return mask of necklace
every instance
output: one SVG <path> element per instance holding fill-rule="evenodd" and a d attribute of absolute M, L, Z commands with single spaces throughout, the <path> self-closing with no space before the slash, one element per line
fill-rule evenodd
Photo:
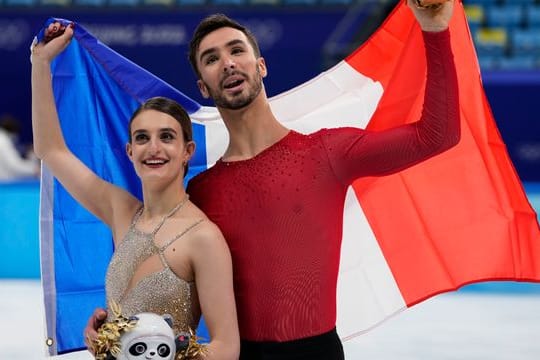
<path fill-rule="evenodd" d="M 160 228 L 161 228 L 165 221 L 181 208 L 183 207 L 185 203 L 189 200 L 189 196 L 187 193 L 184 198 L 172 209 L 165 215 L 163 216 L 158 224 L 154 229 L 152 233 L 154 236 Z M 144 211 L 144 207 L 143 206 L 143 212 L 142 210 L 141 215 Z"/>

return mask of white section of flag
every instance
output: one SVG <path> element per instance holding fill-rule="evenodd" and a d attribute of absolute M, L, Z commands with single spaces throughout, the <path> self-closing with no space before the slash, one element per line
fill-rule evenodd
<path fill-rule="evenodd" d="M 343 232 L 337 298 L 337 330 L 344 341 L 368 331 L 390 316 L 406 309 L 406 304 L 387 263 L 381 249 L 352 188 L 349 187 L 345 202 Z"/>

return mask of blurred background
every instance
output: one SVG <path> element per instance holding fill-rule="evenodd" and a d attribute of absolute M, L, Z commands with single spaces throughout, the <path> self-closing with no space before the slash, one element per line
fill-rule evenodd
<path fill-rule="evenodd" d="M 42 323 L 39 262 L 38 219 L 39 194 L 38 165 L 32 153 L 30 109 L 30 78 L 29 45 L 48 17 L 66 18 L 82 24 L 107 45 L 205 105 L 196 87 L 195 79 L 187 59 L 187 44 L 194 28 L 200 19 L 209 13 L 222 12 L 249 26 L 259 40 L 269 71 L 265 84 L 269 97 L 299 85 L 339 62 L 367 39 L 396 4 L 395 0 L 76 0 L 0 0 L 0 75 L 2 90 L 0 98 L 0 222 L 5 228 L 0 234 L 0 354 L 7 359 L 41 359 Z M 409 313 L 389 322 L 354 344 L 358 353 L 371 359 L 539 359 L 540 345 L 531 337 L 540 333 L 540 285 L 511 283 L 484 283 L 467 286 L 456 294 L 445 295 L 417 306 Z M 540 91 L 540 0 L 463 0 L 477 52 L 486 94 L 502 136 L 531 203 L 538 213 L 540 209 L 540 122 L 537 107 Z M 491 337 L 487 343 L 481 335 Z"/>

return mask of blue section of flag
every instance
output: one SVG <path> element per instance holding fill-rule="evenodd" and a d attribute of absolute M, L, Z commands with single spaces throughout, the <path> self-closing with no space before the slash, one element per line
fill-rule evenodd
<path fill-rule="evenodd" d="M 52 65 L 54 93 L 63 132 L 68 146 L 82 161 L 102 178 L 126 189 L 141 199 L 141 185 L 125 152 L 128 135 L 127 126 L 132 113 L 146 99 L 156 96 L 164 96 L 175 99 L 191 114 L 199 109 L 200 105 L 166 83 L 101 43 L 77 23 L 73 41 Z M 95 307 L 105 307 L 104 281 L 106 269 L 113 250 L 111 231 L 95 217 L 79 205 L 55 179 L 54 181 L 42 181 L 42 195 L 53 201 L 42 201 L 42 223 L 50 217 L 51 226 L 42 226 L 43 230 L 51 227 L 51 232 L 41 231 L 42 272 L 47 322 L 47 336 L 54 339 L 50 354 L 59 354 L 83 348 L 83 328 Z M 194 124 L 194 139 L 197 144 L 197 154 L 190 164 L 190 172 L 185 181 L 206 167 L 204 129 L 202 125 Z M 199 329 L 200 337 L 209 338 L 205 327 Z M 37 37 L 43 38 L 43 30 Z M 53 20 L 49 19 L 45 27 Z"/>

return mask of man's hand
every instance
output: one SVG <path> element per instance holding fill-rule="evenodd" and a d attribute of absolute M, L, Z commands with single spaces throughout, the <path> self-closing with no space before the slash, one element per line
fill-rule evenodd
<path fill-rule="evenodd" d="M 453 13 L 454 0 L 447 0 L 437 6 L 423 7 L 419 7 L 416 0 L 407 0 L 408 6 L 414 14 L 423 31 L 437 32 L 447 29 Z M 432 4 L 433 0 L 429 3 Z"/>
<path fill-rule="evenodd" d="M 92 315 L 88 320 L 86 328 L 84 330 L 84 340 L 87 347 L 90 352 L 94 355 L 93 351 L 92 344 L 98 337 L 97 331 L 99 328 L 105 321 L 107 317 L 107 312 L 101 308 L 97 308 Z"/>

